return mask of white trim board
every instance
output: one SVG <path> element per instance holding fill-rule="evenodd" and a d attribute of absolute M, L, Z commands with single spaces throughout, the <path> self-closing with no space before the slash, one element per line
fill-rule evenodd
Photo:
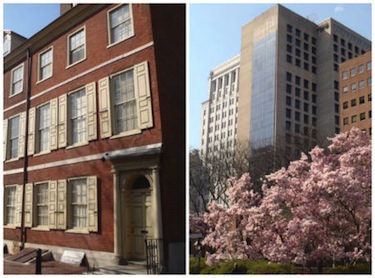
<path fill-rule="evenodd" d="M 150 153 L 160 152 L 162 145 L 162 143 L 155 143 L 157 144 L 152 144 L 144 146 L 122 149 L 109 152 L 95 154 L 74 158 L 66 159 L 38 165 L 28 167 L 26 171 L 32 171 L 68 165 L 86 162 L 90 161 L 110 158 L 122 156 L 123 157 L 132 157 L 145 154 Z M 23 167 L 15 169 L 4 171 L 4 175 L 18 174 L 23 172 Z"/>

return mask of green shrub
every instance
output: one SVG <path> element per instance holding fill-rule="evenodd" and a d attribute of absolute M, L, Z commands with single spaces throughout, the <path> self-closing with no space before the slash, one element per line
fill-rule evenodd
<path fill-rule="evenodd" d="M 270 263 L 264 260 L 262 261 L 254 261 L 246 260 L 248 261 L 238 260 L 232 260 L 234 261 L 224 262 L 219 264 L 215 266 L 207 267 L 201 270 L 201 274 L 290 274 L 295 273 L 294 266 L 290 264 Z"/>
<path fill-rule="evenodd" d="M 253 261 L 247 273 L 250 274 L 291 274 L 295 273 L 295 270 L 293 265 L 292 264 L 280 263 L 270 263 L 264 260 L 260 261 Z"/>
<path fill-rule="evenodd" d="M 204 258 L 200 258 L 200 263 L 198 266 L 199 259 L 197 258 L 190 258 L 189 261 L 189 268 L 190 274 L 198 274 L 204 269 L 208 267 L 206 264 L 206 259 Z"/>
<path fill-rule="evenodd" d="M 334 267 L 328 269 L 327 272 L 333 274 L 371 274 L 371 264 L 367 263 L 359 263 L 355 265 L 344 266 L 342 265 Z"/>

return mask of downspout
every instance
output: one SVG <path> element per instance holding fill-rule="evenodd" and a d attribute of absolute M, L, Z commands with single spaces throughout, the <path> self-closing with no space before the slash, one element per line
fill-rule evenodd
<path fill-rule="evenodd" d="M 25 215 L 25 188 L 28 181 L 28 174 L 27 170 L 28 164 L 28 137 L 29 115 L 30 104 L 31 88 L 31 72 L 32 60 L 29 47 L 26 51 L 26 63 L 27 61 L 26 72 L 27 79 L 26 88 L 26 108 L 25 123 L 24 150 L 23 177 L 22 198 L 21 221 L 21 240 L 20 247 L 21 251 L 25 246 L 26 240 Z"/>

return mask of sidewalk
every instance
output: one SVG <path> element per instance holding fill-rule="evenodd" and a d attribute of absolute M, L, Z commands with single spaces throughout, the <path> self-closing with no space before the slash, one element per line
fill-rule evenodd
<path fill-rule="evenodd" d="M 87 267 L 82 267 L 72 266 L 72 265 L 54 261 L 47 261 L 42 263 L 42 274 L 82 274 L 87 272 Z M 18 263 L 4 260 L 4 274 L 35 274 L 35 263 L 25 264 Z"/>

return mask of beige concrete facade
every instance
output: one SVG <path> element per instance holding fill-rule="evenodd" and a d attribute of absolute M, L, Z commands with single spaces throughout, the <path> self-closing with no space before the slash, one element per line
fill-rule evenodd
<path fill-rule="evenodd" d="M 372 133 L 371 125 L 372 121 L 372 95 L 371 91 L 372 87 L 371 60 L 371 52 L 367 52 L 367 53 L 345 62 L 340 65 L 340 93 L 341 123 L 340 127 L 342 132 L 346 132 L 355 127 L 364 130 L 370 134 Z"/>
<path fill-rule="evenodd" d="M 213 69 L 210 74 L 208 81 L 208 91 L 209 99 L 202 104 L 201 129 L 201 156 L 205 157 L 207 153 L 213 154 L 221 149 L 229 149 L 234 147 L 237 127 L 237 114 L 238 92 L 238 82 L 240 62 L 239 56 L 236 56 Z"/>
<path fill-rule="evenodd" d="M 329 19 L 317 24 L 291 11 L 280 5 L 276 5 L 242 27 L 242 32 L 238 113 L 237 140 L 243 140 L 248 142 L 252 154 L 266 150 L 274 152 L 274 156 L 282 156 L 280 163 L 284 165 L 283 160 L 299 158 L 301 151 L 305 152 L 317 145 L 324 146 L 327 142 L 326 138 L 332 136 L 340 131 L 340 124 L 339 63 L 371 50 L 371 42 L 333 19 Z"/>

